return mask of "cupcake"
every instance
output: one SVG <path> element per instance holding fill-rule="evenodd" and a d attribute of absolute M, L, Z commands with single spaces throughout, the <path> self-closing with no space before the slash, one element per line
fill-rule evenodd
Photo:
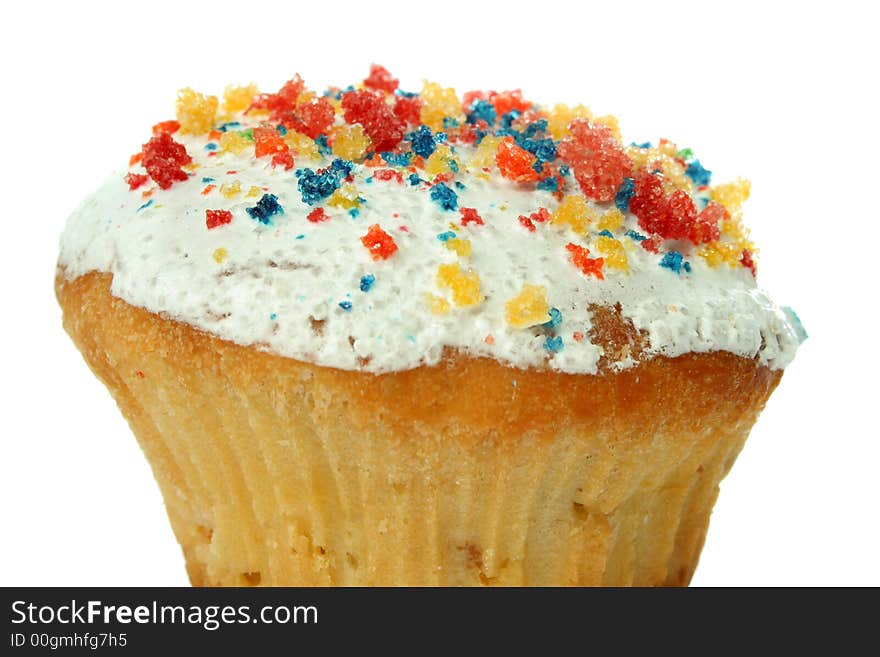
<path fill-rule="evenodd" d="M 55 285 L 66 329 L 93 371 L 112 393 L 152 466 L 193 585 L 684 585 L 694 572 L 719 486 L 804 335 L 794 312 L 776 305 L 755 284 L 755 251 L 740 216 L 750 186 L 743 180 L 714 185 L 701 161 L 669 141 L 624 145 L 613 116 L 596 116 L 583 106 L 538 106 L 517 91 L 465 93 L 426 82 L 419 93 L 404 92 L 388 71 L 376 65 L 359 85 L 314 92 L 297 76 L 273 94 L 251 86 L 226 88 L 222 100 L 185 89 L 177 96 L 176 118 L 155 124 L 138 153 L 72 214 L 62 237 Z"/>

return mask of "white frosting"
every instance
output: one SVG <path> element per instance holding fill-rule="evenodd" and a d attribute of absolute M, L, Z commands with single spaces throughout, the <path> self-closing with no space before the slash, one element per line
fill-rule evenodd
<path fill-rule="evenodd" d="M 143 208 L 142 190 L 130 191 L 119 171 L 71 215 L 61 241 L 60 264 L 69 279 L 93 271 L 113 273 L 112 294 L 130 303 L 190 324 L 226 340 L 330 367 L 385 372 L 438 363 L 444 347 L 458 348 L 520 367 L 541 366 L 572 373 L 595 373 L 602 349 L 590 342 L 590 303 L 618 304 L 634 326 L 647 332 L 651 353 L 673 356 L 689 352 L 730 351 L 779 370 L 791 361 L 803 333 L 795 317 L 772 302 L 745 268 L 708 267 L 700 257 L 685 254 L 692 271 L 676 273 L 659 266 L 660 259 L 621 234 L 631 267 L 629 273 L 605 268 L 605 281 L 585 275 L 572 264 L 564 246 L 569 242 L 590 245 L 567 228 L 541 223 L 530 233 L 516 219 L 543 206 L 553 211 L 559 204 L 551 193 L 524 189 L 494 173 L 488 181 L 463 172 L 457 177 L 467 188 L 457 191 L 459 207 L 476 207 L 486 225 L 455 226 L 457 236 L 472 241 L 472 256 L 460 259 L 436 237 L 461 221 L 459 212 L 442 210 L 423 187 L 392 181 L 364 182 L 371 170 L 355 164 L 355 184 L 364 202 L 356 219 L 340 208 L 325 207 L 331 220 L 311 224 L 305 217 L 313 209 L 302 201 L 294 171 L 271 167 L 269 160 L 228 154 L 207 157 L 206 138 L 176 135 L 199 166 L 189 180 L 153 193 L 151 206 Z M 551 333 L 563 337 L 563 350 L 553 354 L 544 347 L 549 331 L 540 327 L 514 329 L 505 320 L 505 303 L 526 284 L 546 286 L 548 303 L 562 311 L 563 322 Z M 437 266 L 454 261 L 478 274 L 485 301 L 470 308 L 453 307 L 446 316 L 431 313 L 425 295 L 449 296 L 437 286 Z M 254 184 L 276 195 L 285 212 L 265 227 L 245 212 L 259 199 L 244 195 Z M 360 239 L 376 222 L 395 239 L 399 249 L 390 259 L 374 261 Z M 205 209 L 231 209 L 232 223 L 207 230 Z M 218 193 L 220 184 L 240 180 L 243 192 L 231 200 Z M 327 166 L 329 159 L 314 163 L 297 157 L 296 168 Z M 218 188 L 203 196 L 203 177 L 214 178 Z M 359 290 L 362 275 L 376 276 L 369 292 Z M 229 256 L 219 265 L 212 256 L 221 247 Z M 639 230 L 634 216 L 626 215 L 626 227 Z M 572 337 L 576 331 L 586 336 L 579 342 Z M 577 191 L 569 176 L 567 191 Z M 338 304 L 350 301 L 350 312 Z"/>

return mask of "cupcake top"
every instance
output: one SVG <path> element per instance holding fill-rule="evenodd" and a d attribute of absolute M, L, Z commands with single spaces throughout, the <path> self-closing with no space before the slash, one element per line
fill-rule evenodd
<path fill-rule="evenodd" d="M 668 142 L 623 144 L 614 117 L 594 116 L 586 107 L 543 107 L 525 99 L 519 91 L 457 93 L 427 81 L 419 93 L 404 92 L 386 69 L 373 65 L 369 77 L 356 86 L 311 92 L 297 75 L 276 93 L 259 93 L 255 86 L 226 88 L 222 101 L 184 88 L 176 99 L 176 119 L 157 123 L 144 147 L 71 215 L 62 238 L 59 264 L 68 279 L 92 271 L 113 273 L 112 293 L 128 302 L 194 326 L 228 340 L 330 367 L 382 372 L 438 363 L 446 347 L 495 358 L 516 367 L 544 367 L 572 373 L 597 373 L 600 365 L 624 369 L 649 356 L 727 350 L 778 370 L 790 362 L 804 333 L 793 311 L 776 306 L 755 284 L 755 251 L 741 220 L 741 207 L 750 192 L 747 180 L 711 185 L 711 174 L 689 150 Z M 640 350 L 606 354 L 595 329 L 597 314 L 611 308 L 639 340 Z"/>

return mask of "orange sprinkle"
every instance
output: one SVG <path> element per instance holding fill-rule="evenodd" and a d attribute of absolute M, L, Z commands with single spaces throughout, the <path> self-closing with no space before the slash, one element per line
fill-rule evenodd
<path fill-rule="evenodd" d="M 493 335 L 490 334 L 485 337 L 484 342 L 490 346 L 495 344 L 495 340 Z"/>
<path fill-rule="evenodd" d="M 201 195 L 205 195 L 209 194 L 212 190 L 216 188 L 216 184 L 209 184 L 202 190 Z"/>

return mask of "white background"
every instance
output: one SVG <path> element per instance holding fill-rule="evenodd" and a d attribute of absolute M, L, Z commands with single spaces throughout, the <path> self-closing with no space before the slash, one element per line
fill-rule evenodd
<path fill-rule="evenodd" d="M 314 89 L 360 81 L 373 60 L 389 68 L 407 89 L 418 90 L 424 77 L 458 89 L 521 87 L 527 98 L 540 102 L 583 102 L 597 112 L 618 115 L 626 140 L 654 141 L 663 136 L 693 149 L 719 182 L 744 174 L 754 183 L 745 218 L 760 249 L 759 283 L 800 314 L 810 335 L 770 402 L 722 490 L 694 585 L 880 585 L 878 497 L 877 269 L 880 174 L 877 164 L 877 20 L 865 3 L 758 3 L 573 3 L 409 2 L 361 2 L 346 10 L 337 2 L 293 9 L 301 3 L 164 3 L 10 3 L 4 6 L 0 58 L 2 74 L 0 261 L 2 268 L 0 518 L 0 585 L 185 585 L 183 562 L 147 464 L 106 390 L 91 374 L 62 328 L 52 288 L 58 236 L 71 209 L 143 143 L 153 122 L 172 117 L 175 92 L 183 86 L 220 94 L 225 84 L 255 82 L 270 92 L 298 71 Z"/>

